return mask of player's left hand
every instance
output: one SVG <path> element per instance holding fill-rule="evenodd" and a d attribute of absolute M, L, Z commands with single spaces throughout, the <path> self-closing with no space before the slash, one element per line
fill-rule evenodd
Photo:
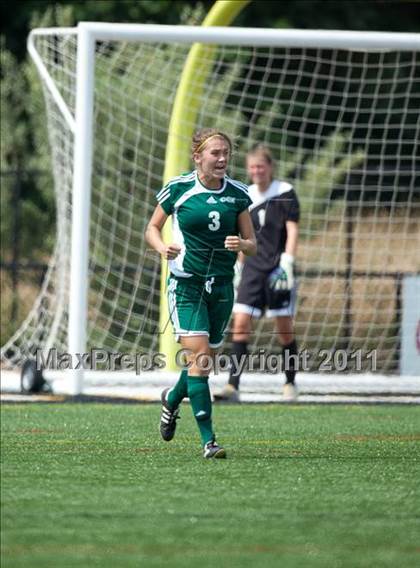
<path fill-rule="evenodd" d="M 227 236 L 224 243 L 225 248 L 232 252 L 240 252 L 242 249 L 242 239 L 238 236 L 234 235 L 236 236 Z"/>
<path fill-rule="evenodd" d="M 274 292 L 287 291 L 287 275 L 285 271 L 280 266 L 275 269 L 269 274 L 268 282 L 269 286 Z"/>
<path fill-rule="evenodd" d="M 281 254 L 280 263 L 280 268 L 285 272 L 286 276 L 286 283 L 287 285 L 286 289 L 291 290 L 294 285 L 294 257 L 290 254 L 285 252 Z"/>

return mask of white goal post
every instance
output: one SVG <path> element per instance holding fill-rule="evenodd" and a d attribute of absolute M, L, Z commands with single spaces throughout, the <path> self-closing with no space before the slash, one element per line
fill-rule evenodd
<path fill-rule="evenodd" d="M 303 300 L 297 320 L 298 339 L 311 352 L 340 349 L 347 354 L 360 350 L 363 358 L 379 344 L 380 371 L 395 371 L 398 357 L 398 290 L 400 274 L 419 272 L 419 195 L 414 182 L 420 171 L 418 159 L 419 123 L 413 118 L 419 107 L 420 35 L 399 33 L 147 25 L 83 22 L 75 29 L 33 29 L 27 45 L 43 82 L 57 194 L 57 245 L 45 286 L 30 316 L 2 350 L 3 364 L 14 367 L 41 348 L 45 353 L 54 347 L 74 355 L 95 347 L 123 353 L 136 352 L 144 344 L 135 338 L 146 323 L 155 323 L 159 315 L 159 260 L 143 247 L 137 267 L 133 259 L 142 237 L 145 221 L 154 206 L 154 196 L 164 183 L 162 158 L 171 109 L 182 68 L 192 44 L 214 45 L 205 66 L 210 69 L 195 126 L 221 126 L 233 133 L 238 146 L 233 165 L 234 175 L 245 181 L 244 156 L 251 143 L 264 142 L 271 146 L 281 175 L 294 184 L 301 200 L 303 228 L 298 258 Z M 264 320 L 258 325 L 254 346 L 275 347 Z M 72 393 L 83 391 L 83 369 L 72 369 Z M 144 351 L 156 351 L 160 341 L 153 339 L 154 329 L 145 340 Z M 398 247 L 400 258 L 389 258 L 390 247 Z M 370 321 L 363 318 L 368 305 L 373 306 Z M 141 198 L 134 193 L 141 185 Z M 390 279 L 383 288 L 377 283 Z"/>

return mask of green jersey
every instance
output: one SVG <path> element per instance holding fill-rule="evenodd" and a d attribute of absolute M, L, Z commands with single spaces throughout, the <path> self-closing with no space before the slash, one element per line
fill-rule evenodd
<path fill-rule="evenodd" d="M 187 277 L 196 276 L 204 278 L 217 277 L 225 279 L 233 278 L 235 261 L 238 253 L 228 251 L 224 246 L 225 237 L 232 235 L 238 235 L 238 217 L 241 212 L 247 209 L 252 202 L 248 195 L 247 186 L 225 175 L 222 187 L 217 190 L 207 188 L 200 182 L 196 170 L 172 179 L 157 195 L 157 200 L 166 213 L 173 216 L 173 241 L 181 246 L 181 252 L 176 259 L 169 262 L 171 273 L 179 277 Z"/>

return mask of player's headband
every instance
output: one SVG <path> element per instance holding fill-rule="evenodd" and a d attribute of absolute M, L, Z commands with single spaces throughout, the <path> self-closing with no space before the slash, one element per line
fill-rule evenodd
<path fill-rule="evenodd" d="M 203 141 L 194 152 L 194 153 L 198 153 L 205 145 L 206 143 L 212 139 L 217 137 L 222 138 L 227 142 L 228 142 L 230 149 L 230 144 L 226 138 L 221 134 L 217 133 L 210 136 Z"/>

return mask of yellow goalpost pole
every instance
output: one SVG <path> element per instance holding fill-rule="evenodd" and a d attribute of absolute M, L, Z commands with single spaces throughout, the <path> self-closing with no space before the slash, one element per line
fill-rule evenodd
<path fill-rule="evenodd" d="M 171 117 L 166 148 L 164 178 L 165 183 L 171 178 L 189 170 L 190 166 L 190 145 L 192 136 L 196 126 L 196 119 L 202 92 L 211 67 L 215 46 L 196 43 L 192 46 L 185 64 L 177 91 Z M 166 355 L 166 369 L 176 371 L 175 356 L 177 349 L 170 320 L 166 294 L 166 281 L 168 272 L 167 261 L 162 262 L 160 313 L 160 352 Z M 251 0 L 217 0 L 203 22 L 202 26 L 228 26 Z M 172 226 L 169 218 L 163 230 L 163 239 L 169 243 L 172 239 Z"/>

